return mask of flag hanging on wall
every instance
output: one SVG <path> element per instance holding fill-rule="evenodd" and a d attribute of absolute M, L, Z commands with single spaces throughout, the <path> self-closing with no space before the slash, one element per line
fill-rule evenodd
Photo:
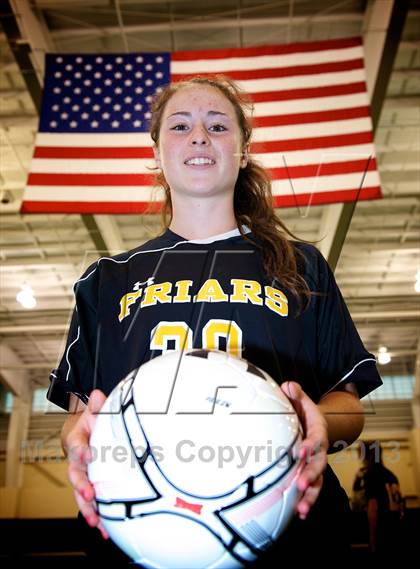
<path fill-rule="evenodd" d="M 225 74 L 235 80 L 252 98 L 254 105 L 254 130 L 251 149 L 254 158 L 271 171 L 275 207 L 317 204 L 373 199 L 381 197 L 365 77 L 362 40 L 358 38 L 244 48 L 176 52 L 108 54 L 47 54 L 42 110 L 35 146 L 21 209 L 22 213 L 142 213 L 160 198 L 154 187 L 152 141 L 148 133 L 149 105 L 152 95 L 166 84 L 193 75 Z"/>

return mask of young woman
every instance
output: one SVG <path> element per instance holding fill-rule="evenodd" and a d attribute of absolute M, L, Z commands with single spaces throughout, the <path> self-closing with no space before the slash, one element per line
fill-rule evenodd
<path fill-rule="evenodd" d="M 247 100 L 235 84 L 227 78 L 196 78 L 169 86 L 154 100 L 151 130 L 159 182 L 165 190 L 164 217 L 165 233 L 132 251 L 116 257 L 98 259 L 75 286 L 76 308 L 63 361 L 54 373 L 49 398 L 72 411 L 63 428 L 62 440 L 69 457 L 69 476 L 79 508 L 90 526 L 99 528 L 106 535 L 95 510 L 94 491 L 86 476 L 89 439 L 96 413 L 114 386 L 130 371 L 165 350 L 183 346 L 227 349 L 266 370 L 281 386 L 294 405 L 305 428 L 306 465 L 297 483 L 303 495 L 297 506 L 297 517 L 269 554 L 278 561 L 292 555 L 313 560 L 344 551 L 347 538 L 344 519 L 347 511 L 347 499 L 327 463 L 327 452 L 337 450 L 356 439 L 363 428 L 363 410 L 359 399 L 381 383 L 373 356 L 364 349 L 327 263 L 313 246 L 296 241 L 273 212 L 269 175 L 249 155 L 251 131 Z"/>

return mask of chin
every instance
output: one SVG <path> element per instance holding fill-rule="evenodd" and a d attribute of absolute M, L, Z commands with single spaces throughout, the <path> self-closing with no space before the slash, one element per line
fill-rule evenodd
<path fill-rule="evenodd" d="M 211 188 L 207 187 L 197 186 L 195 185 L 192 189 L 188 189 L 186 193 L 190 196 L 196 196 L 198 195 L 202 197 L 209 197 L 223 193 L 223 192 L 212 187 Z"/>
<path fill-rule="evenodd" d="M 187 181 L 189 182 L 188 187 L 184 186 L 187 180 L 183 179 L 183 185 L 174 183 L 172 184 L 168 181 L 173 196 L 192 197 L 208 197 L 225 195 L 227 194 L 232 195 L 234 191 L 235 183 L 233 181 L 231 187 L 224 182 L 222 186 L 208 180 L 202 180 L 192 179 Z"/>
<path fill-rule="evenodd" d="M 209 197 L 214 195 L 221 194 L 226 192 L 226 190 L 218 188 L 212 185 L 199 183 L 195 182 L 191 182 L 191 184 L 187 187 L 181 187 L 174 185 L 170 185 L 172 195 L 176 196 L 191 197 L 195 197 L 198 195 L 204 197 Z"/>

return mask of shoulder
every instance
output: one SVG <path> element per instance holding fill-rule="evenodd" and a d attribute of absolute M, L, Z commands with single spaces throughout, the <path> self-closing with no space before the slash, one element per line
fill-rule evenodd
<path fill-rule="evenodd" d="M 163 251 L 176 246 L 179 241 L 174 235 L 167 232 L 157 236 L 147 241 L 141 245 L 135 248 L 120 254 L 110 257 L 105 257 L 98 260 L 98 262 L 107 260 L 116 263 L 124 263 L 139 255 Z"/>
<path fill-rule="evenodd" d="M 309 243 L 298 241 L 292 241 L 292 244 L 299 257 L 303 258 L 307 265 L 312 265 L 322 261 L 326 262 L 320 251 L 313 245 Z"/>
<path fill-rule="evenodd" d="M 75 289 L 82 286 L 95 282 L 104 272 L 106 273 L 115 269 L 122 268 L 129 265 L 132 260 L 136 260 L 145 254 L 159 252 L 169 249 L 176 244 L 165 234 L 156 237 L 148 241 L 137 247 L 122 253 L 112 256 L 105 256 L 99 258 L 88 267 L 74 285 Z"/>
<path fill-rule="evenodd" d="M 328 282 L 333 276 L 332 272 L 326 260 L 318 249 L 314 245 L 303 242 L 293 241 L 292 243 L 297 255 L 298 271 L 304 278 L 312 290 L 317 291 L 326 287 Z"/>
<path fill-rule="evenodd" d="M 126 263 L 135 258 L 144 254 L 158 252 L 174 247 L 176 245 L 177 241 L 172 238 L 166 232 L 162 235 L 159 235 L 149 240 L 137 247 L 117 255 L 99 258 L 96 262 L 98 266 L 104 263 L 122 264 Z"/>

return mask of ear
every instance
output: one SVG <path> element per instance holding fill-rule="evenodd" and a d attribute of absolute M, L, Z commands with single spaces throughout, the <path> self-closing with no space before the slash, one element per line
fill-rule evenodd
<path fill-rule="evenodd" d="M 243 150 L 240 167 L 243 168 L 244 168 L 247 166 L 249 158 L 249 146 L 247 145 Z"/>
<path fill-rule="evenodd" d="M 158 168 L 161 169 L 161 165 L 159 149 L 154 145 L 153 146 L 153 150 L 155 161 L 157 165 Z"/>

